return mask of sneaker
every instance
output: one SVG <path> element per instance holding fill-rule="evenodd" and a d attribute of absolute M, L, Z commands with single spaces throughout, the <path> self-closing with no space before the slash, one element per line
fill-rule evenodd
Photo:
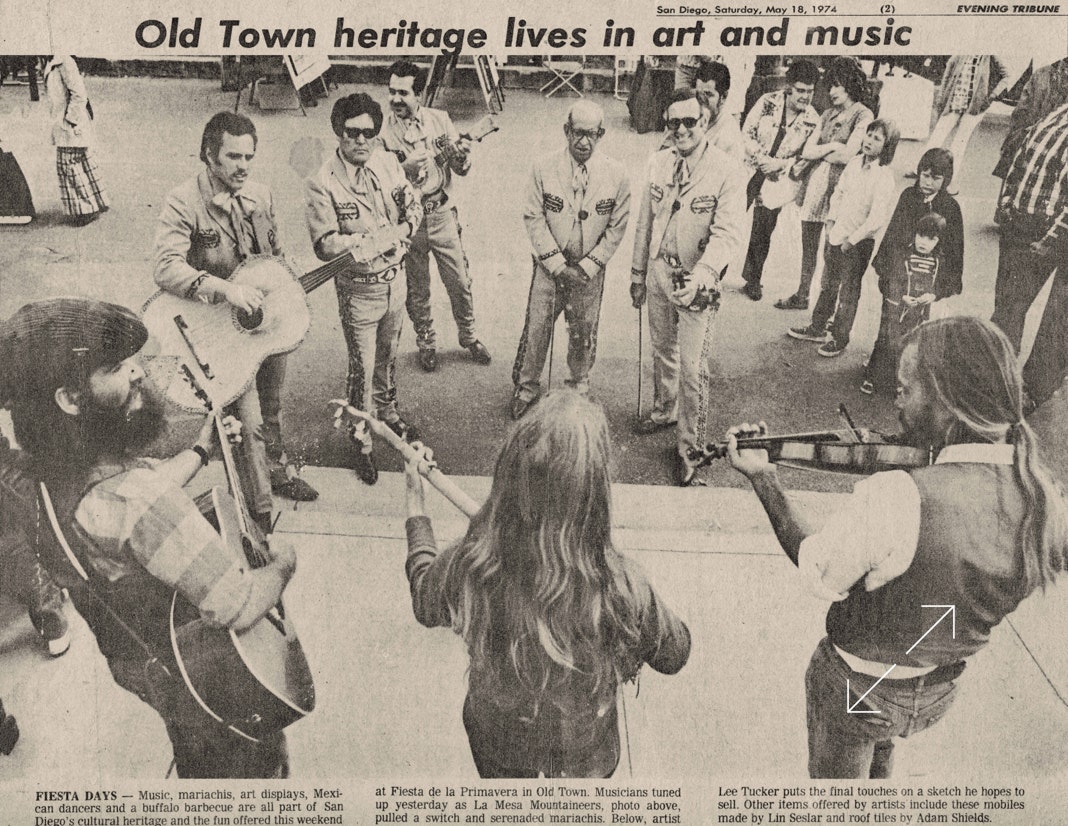
<path fill-rule="evenodd" d="M 844 351 L 845 347 L 840 347 L 833 338 L 829 338 L 816 352 L 821 356 L 831 358 L 839 356 Z"/>
<path fill-rule="evenodd" d="M 870 380 L 864 380 L 860 387 L 860 392 L 866 395 L 873 395 L 875 390 L 873 382 Z"/>
<path fill-rule="evenodd" d="M 829 333 L 824 329 L 818 329 L 812 325 L 789 328 L 786 335 L 798 340 L 824 343 L 832 340 Z"/>

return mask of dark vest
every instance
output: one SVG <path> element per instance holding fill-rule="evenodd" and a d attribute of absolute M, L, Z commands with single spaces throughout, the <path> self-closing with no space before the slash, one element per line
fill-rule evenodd
<path fill-rule="evenodd" d="M 872 592 L 865 591 L 862 580 L 855 584 L 846 600 L 834 603 L 827 614 L 826 631 L 832 643 L 855 656 L 875 662 L 923 667 L 952 664 L 975 653 L 988 642 L 990 631 L 1028 595 L 1023 586 L 1024 565 L 1018 533 L 1025 511 L 1025 497 L 1012 465 L 969 463 L 944 463 L 910 472 L 920 494 L 921 512 L 918 548 L 908 571 Z M 956 605 L 956 638 L 948 616 L 910 652 L 906 654 L 946 609 L 926 608 L 922 605 Z"/>
<path fill-rule="evenodd" d="M 113 582 L 98 574 L 89 563 L 91 541 L 75 522 L 75 510 L 89 490 L 116 472 L 116 468 L 98 469 L 78 479 L 48 485 L 59 523 L 71 548 L 90 578 L 91 587 L 78 575 L 42 520 L 41 558 L 44 563 L 68 589 L 75 606 L 95 635 L 100 650 L 104 657 L 142 661 L 156 657 L 174 674 L 178 674 L 169 631 L 170 611 L 174 590 L 138 566 L 133 572 Z M 181 625 L 200 617 L 197 609 L 183 597 L 179 596 L 176 613 L 176 624 Z M 150 650 L 151 655 L 101 602 L 107 604 Z"/>

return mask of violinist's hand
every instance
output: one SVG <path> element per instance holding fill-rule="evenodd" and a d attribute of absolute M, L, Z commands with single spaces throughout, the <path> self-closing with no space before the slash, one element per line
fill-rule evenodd
<path fill-rule="evenodd" d="M 431 468 L 435 467 L 432 450 L 419 441 L 411 443 L 411 447 L 415 455 L 406 461 L 405 468 L 407 501 L 409 517 L 425 515 L 425 500 L 426 482 L 424 476 Z"/>
<path fill-rule="evenodd" d="M 772 468 L 767 451 L 762 449 L 747 449 L 739 450 L 736 439 L 768 435 L 768 430 L 764 421 L 756 425 L 746 423 L 731 428 L 727 433 L 727 447 L 728 457 L 733 467 L 750 479 Z"/>

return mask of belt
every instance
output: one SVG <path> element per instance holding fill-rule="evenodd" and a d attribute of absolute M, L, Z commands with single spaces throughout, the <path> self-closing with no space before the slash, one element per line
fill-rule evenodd
<path fill-rule="evenodd" d="M 861 660 L 854 655 L 844 656 L 848 652 L 844 652 L 832 643 L 832 649 L 850 671 L 869 677 L 885 676 L 886 683 L 896 686 L 913 687 L 920 685 L 931 685 L 949 682 L 958 678 L 965 670 L 966 662 L 962 660 L 946 665 L 942 665 L 918 675 L 896 679 L 893 672 L 887 673 L 891 666 L 866 660 Z M 849 660 L 854 658 L 866 665 L 874 666 L 872 670 L 879 671 L 879 675 L 870 674 L 865 670 L 858 670 Z"/>
<path fill-rule="evenodd" d="M 343 277 L 354 283 L 372 284 L 379 283 L 391 283 L 402 270 L 402 265 L 396 265 L 380 272 L 368 274 L 356 273 L 346 273 Z"/>
<path fill-rule="evenodd" d="M 441 191 L 430 196 L 425 196 L 422 200 L 423 209 L 425 214 L 431 214 L 443 206 L 448 202 L 448 193 Z"/>

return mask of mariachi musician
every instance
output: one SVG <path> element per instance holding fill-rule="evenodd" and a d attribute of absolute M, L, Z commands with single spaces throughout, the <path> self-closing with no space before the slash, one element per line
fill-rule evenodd
<path fill-rule="evenodd" d="M 252 254 L 282 256 L 271 193 L 266 186 L 247 180 L 257 147 L 256 129 L 249 117 L 222 111 L 211 118 L 203 131 L 200 153 L 205 169 L 169 192 L 158 221 L 155 243 L 155 281 L 164 291 L 211 303 L 223 301 L 250 314 L 260 308 L 265 297 L 257 288 L 230 282 L 234 270 Z M 272 491 L 295 501 L 312 501 L 319 495 L 285 460 L 280 422 L 281 397 L 286 367 L 285 353 L 265 358 L 249 388 L 235 403 L 236 413 L 245 428 L 244 450 L 240 451 L 241 471 L 254 517 L 266 531 L 271 525 Z"/>
<path fill-rule="evenodd" d="M 953 701 L 966 658 L 986 646 L 991 630 L 1037 587 L 1047 585 L 1066 566 L 1068 522 L 1064 497 L 1038 453 L 1035 433 L 1023 418 L 1023 384 L 1012 344 L 994 325 L 977 318 L 958 316 L 922 324 L 906 337 L 899 367 L 897 406 L 906 442 L 937 454 L 934 465 L 877 473 L 857 484 L 849 504 L 815 531 L 790 502 L 765 451 L 744 449 L 744 439 L 760 429 L 745 425 L 731 430 L 727 446 L 732 465 L 748 477 L 768 514 L 780 544 L 817 595 L 830 600 L 825 637 L 814 652 L 806 677 L 809 769 L 812 778 L 887 778 L 890 774 L 895 739 L 920 731 L 940 719 Z M 953 617 L 939 621 L 939 611 L 952 605 Z"/>

